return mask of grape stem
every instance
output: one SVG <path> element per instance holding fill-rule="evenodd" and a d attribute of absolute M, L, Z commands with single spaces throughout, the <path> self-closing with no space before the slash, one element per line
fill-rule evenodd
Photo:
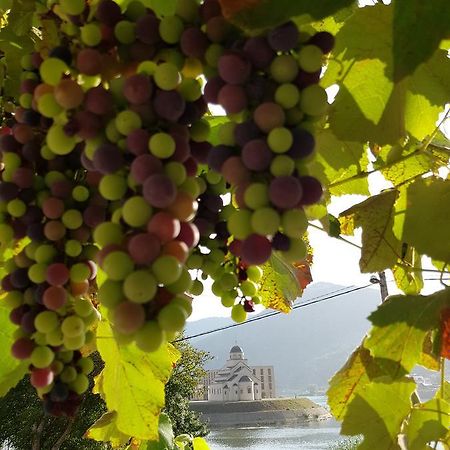
<path fill-rule="evenodd" d="M 346 239 L 341 236 L 334 237 L 333 235 L 334 238 L 342 241 L 353 246 L 354 247 L 360 250 L 362 250 L 362 247 L 359 245 L 354 243 L 349 240 Z M 325 229 L 314 224 L 310 222 L 309 221 L 309 226 L 316 229 L 321 231 L 329 235 Z"/>

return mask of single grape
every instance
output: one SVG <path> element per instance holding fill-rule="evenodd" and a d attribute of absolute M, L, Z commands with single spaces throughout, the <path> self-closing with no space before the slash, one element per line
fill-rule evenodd
<path fill-rule="evenodd" d="M 242 304 L 241 305 L 240 303 L 233 306 L 231 312 L 231 317 L 235 322 L 240 323 L 244 322 L 247 318 L 247 314 Z"/>
<path fill-rule="evenodd" d="M 144 303 L 150 301 L 155 296 L 157 289 L 157 284 L 155 279 L 150 272 L 143 270 L 139 270 L 130 274 L 125 278 L 123 286 L 123 291 L 126 297 L 131 301 L 137 303 Z"/>

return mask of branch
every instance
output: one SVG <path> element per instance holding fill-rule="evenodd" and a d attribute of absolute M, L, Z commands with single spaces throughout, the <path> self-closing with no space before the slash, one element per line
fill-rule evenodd
<path fill-rule="evenodd" d="M 73 427 L 75 419 L 75 417 L 71 417 L 69 420 L 65 429 L 58 439 L 51 448 L 51 450 L 60 450 L 61 445 L 65 442 L 69 435 Z"/>
<path fill-rule="evenodd" d="M 46 419 L 46 418 L 45 414 L 38 425 L 33 427 L 34 429 L 32 446 L 32 450 L 40 450 L 41 448 L 41 439 Z"/>

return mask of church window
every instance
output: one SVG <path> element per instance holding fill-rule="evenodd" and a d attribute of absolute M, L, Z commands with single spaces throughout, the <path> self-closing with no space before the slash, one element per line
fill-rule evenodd
<path fill-rule="evenodd" d="M 251 394 L 251 387 L 249 387 L 247 388 L 248 394 Z"/>
<path fill-rule="evenodd" d="M 240 393 L 242 394 L 243 393 L 243 389 L 240 389 Z"/>
<path fill-rule="evenodd" d="M 271 370 L 269 367 L 268 369 L 268 373 L 270 376 L 271 372 Z"/>

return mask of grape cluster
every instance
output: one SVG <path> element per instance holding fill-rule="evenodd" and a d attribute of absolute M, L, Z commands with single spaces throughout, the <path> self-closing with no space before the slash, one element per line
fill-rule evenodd
<path fill-rule="evenodd" d="M 233 45 L 222 50 L 211 70 L 216 75 L 209 78 L 205 88 L 205 97 L 208 102 L 220 104 L 232 121 L 223 125 L 221 132 L 221 142 L 210 151 L 207 162 L 210 167 L 223 175 L 224 179 L 233 187 L 235 202 L 238 208 L 228 217 L 228 232 L 240 243 L 235 245 L 243 262 L 247 264 L 260 265 L 268 261 L 273 251 L 278 251 L 288 262 L 305 258 L 306 248 L 302 238 L 308 226 L 303 207 L 317 202 L 321 198 L 322 188 L 318 180 L 308 175 L 306 165 L 314 151 L 315 143 L 313 134 L 314 124 L 326 112 L 328 104 L 325 90 L 318 85 L 324 55 L 330 51 L 333 45 L 333 36 L 324 32 L 309 36 L 302 36 L 293 22 L 283 24 L 263 35 L 235 41 Z M 220 10 L 215 9 L 213 13 L 220 20 Z M 213 5 L 217 2 L 213 0 L 206 3 Z"/>
<path fill-rule="evenodd" d="M 97 250 L 92 244 L 89 210 L 104 207 L 104 202 L 92 191 L 92 180 L 85 176 L 80 161 L 81 149 L 75 144 L 72 153 L 67 154 L 58 146 L 50 148 L 48 135 L 59 123 L 38 105 L 42 89 L 52 92 L 52 86 L 44 84 L 39 69 L 42 62 L 37 53 L 23 58 L 22 64 L 24 68 L 21 85 L 20 105 L 16 110 L 8 132 L 0 138 L 0 148 L 3 166 L 0 177 L 1 247 L 7 247 L 12 241 L 16 243 L 16 254 L 5 262 L 6 275 L 0 284 L 5 294 L 4 302 L 11 308 L 10 320 L 18 326 L 12 348 L 13 356 L 30 364 L 30 380 L 43 398 L 48 412 L 57 415 L 75 413 L 81 400 L 81 396 L 89 387 L 88 375 L 93 369 L 92 359 L 82 356 L 80 350 L 95 338 L 92 329 L 99 317 L 93 301 L 97 269 L 93 259 Z"/>

